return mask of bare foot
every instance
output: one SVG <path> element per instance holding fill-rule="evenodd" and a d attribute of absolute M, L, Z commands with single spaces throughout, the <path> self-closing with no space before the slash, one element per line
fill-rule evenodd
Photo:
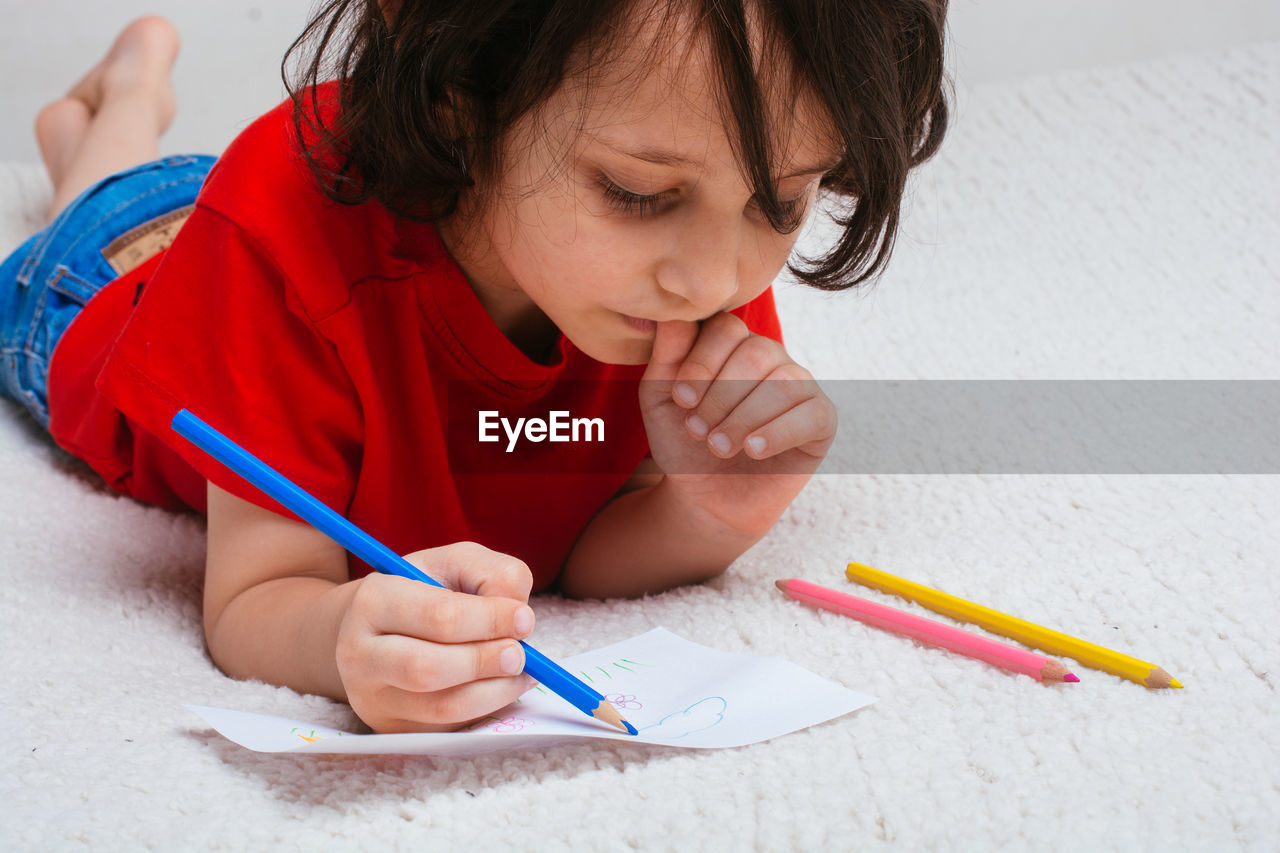
<path fill-rule="evenodd" d="M 91 115 L 97 113 L 108 99 L 121 96 L 144 97 L 154 104 L 157 124 L 156 136 L 163 134 L 171 124 L 176 109 L 171 80 L 171 71 L 180 47 L 180 39 L 176 28 L 166 19 L 156 16 L 144 16 L 133 21 L 123 29 L 103 59 L 85 74 L 67 93 L 67 97 L 82 101 L 89 109 Z"/>
<path fill-rule="evenodd" d="M 36 134 L 55 189 L 48 217 L 51 221 L 75 198 L 94 183 L 121 170 L 157 158 L 159 137 L 171 126 L 176 107 L 170 74 L 179 49 L 179 36 L 173 25 L 163 18 L 148 15 L 132 22 L 122 30 L 105 56 L 72 87 L 67 96 L 46 106 L 37 117 Z"/>

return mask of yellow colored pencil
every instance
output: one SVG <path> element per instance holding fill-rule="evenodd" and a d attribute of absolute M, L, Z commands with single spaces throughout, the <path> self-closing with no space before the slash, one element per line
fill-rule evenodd
<path fill-rule="evenodd" d="M 855 562 L 848 565 L 845 575 L 854 582 L 914 601 L 933 611 L 986 629 L 1050 653 L 1070 657 L 1084 665 L 1114 674 L 1152 688 L 1182 688 L 1182 684 L 1158 666 L 968 601 L 946 593 Z"/>

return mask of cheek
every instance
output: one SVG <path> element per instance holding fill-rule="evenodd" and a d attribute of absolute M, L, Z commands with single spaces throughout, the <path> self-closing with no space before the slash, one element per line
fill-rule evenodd
<path fill-rule="evenodd" d="M 543 289 L 545 282 L 555 280 L 561 272 L 564 264 L 566 236 L 569 232 L 551 199 L 539 197 L 525 199 L 505 209 L 497 220 L 498 225 L 495 229 L 494 251 L 515 280 L 527 291 Z"/>
<path fill-rule="evenodd" d="M 576 218 L 571 229 L 561 233 L 563 239 L 546 241 L 544 263 L 555 269 L 564 281 L 574 283 L 574 289 L 586 297 L 605 295 L 642 285 L 652 260 L 651 241 L 635 230 L 619 228 L 616 222 L 607 217 L 581 213 Z"/>
<path fill-rule="evenodd" d="M 784 268 L 797 241 L 799 231 L 782 235 L 768 228 L 762 230 L 754 251 L 746 252 L 740 269 L 745 289 L 749 290 L 752 299 L 772 284 Z"/>

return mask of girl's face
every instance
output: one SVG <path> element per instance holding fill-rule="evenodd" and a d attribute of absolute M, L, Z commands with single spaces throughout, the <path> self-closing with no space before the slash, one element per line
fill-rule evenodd
<path fill-rule="evenodd" d="M 464 197 L 460 215 L 441 226 L 442 237 L 500 330 L 530 357 L 541 361 L 560 331 L 590 357 L 606 363 L 641 364 L 649 360 L 656 321 L 698 320 L 741 306 L 765 291 L 785 265 L 799 232 L 777 233 L 754 204 L 750 184 L 739 170 L 723 120 L 714 70 L 699 51 L 664 51 L 668 57 L 653 64 L 644 38 L 632 41 L 635 57 L 624 57 L 584 94 L 571 81 L 550 98 L 538 114 L 513 132 L 506 169 L 484 209 L 469 211 Z M 769 106 L 781 159 L 779 197 L 809 211 L 823 173 L 836 165 L 839 155 L 825 140 L 816 112 L 780 96 Z"/>

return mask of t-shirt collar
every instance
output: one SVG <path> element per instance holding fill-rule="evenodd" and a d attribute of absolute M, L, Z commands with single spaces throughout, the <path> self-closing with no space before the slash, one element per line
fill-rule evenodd
<path fill-rule="evenodd" d="M 465 275 L 449 253 L 434 225 L 396 219 L 396 253 L 420 261 L 431 279 L 418 286 L 419 302 L 425 321 L 458 358 L 464 368 L 478 379 L 513 394 L 536 390 L 557 378 L 563 378 L 572 360 L 580 353 L 562 332 L 551 349 L 551 363 L 538 363 L 528 357 L 505 336 L 485 309 Z"/>

